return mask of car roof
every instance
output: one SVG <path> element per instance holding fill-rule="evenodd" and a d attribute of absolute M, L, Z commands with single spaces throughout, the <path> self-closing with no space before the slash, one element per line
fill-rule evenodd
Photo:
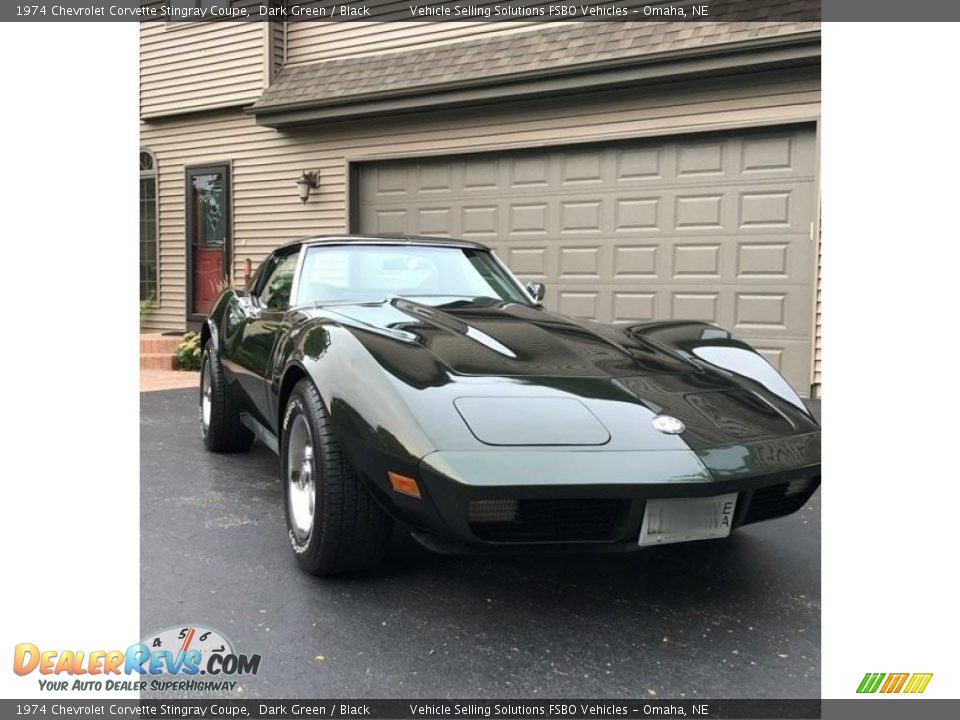
<path fill-rule="evenodd" d="M 297 246 L 340 245 L 348 244 L 367 245 L 426 245 L 444 247 L 475 249 L 490 252 L 490 247 L 477 242 L 453 238 L 410 235 L 376 234 L 342 234 L 340 235 L 322 235 L 298 239 L 285 244 L 280 248 L 287 248 Z"/>

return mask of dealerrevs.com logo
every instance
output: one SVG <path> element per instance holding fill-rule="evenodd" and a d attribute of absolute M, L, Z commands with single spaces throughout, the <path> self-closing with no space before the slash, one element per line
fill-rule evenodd
<path fill-rule="evenodd" d="M 221 632 L 199 626 L 174 627 L 152 634 L 123 650 L 43 650 L 31 643 L 22 643 L 15 646 L 13 668 L 16 675 L 27 676 L 37 672 L 40 690 L 59 691 L 75 690 L 116 691 L 202 691 L 233 690 L 237 684 L 233 677 L 258 674 L 261 658 L 259 654 L 238 654 L 231 643 Z"/>
<path fill-rule="evenodd" d="M 868 673 L 864 675 L 857 689 L 857 694 L 871 694 L 875 693 L 888 694 L 904 693 L 909 694 L 918 694 L 924 692 L 933 676 L 932 673 Z"/>

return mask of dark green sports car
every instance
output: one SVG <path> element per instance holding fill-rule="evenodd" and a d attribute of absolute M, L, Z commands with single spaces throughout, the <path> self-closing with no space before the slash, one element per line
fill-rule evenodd
<path fill-rule="evenodd" d="M 218 297 L 202 329 L 203 354 L 199 400 L 203 441 L 212 452 L 247 450 L 256 437 L 279 454 L 289 542 L 302 568 L 321 575 L 370 567 L 383 556 L 395 521 L 403 522 L 423 545 L 439 551 L 596 550 L 622 551 L 666 543 L 727 537 L 735 527 L 792 513 L 804 505 L 820 483 L 820 428 L 800 398 L 763 358 L 725 330 L 707 323 L 674 321 L 610 326 L 573 320 L 542 308 L 543 285 L 522 285 L 486 247 L 472 242 L 435 238 L 335 236 L 301 240 L 277 249 L 264 261 L 246 290 L 229 288 Z"/>

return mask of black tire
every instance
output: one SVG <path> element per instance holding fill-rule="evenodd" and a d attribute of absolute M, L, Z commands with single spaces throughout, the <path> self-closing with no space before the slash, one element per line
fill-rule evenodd
<path fill-rule="evenodd" d="M 209 340 L 204 347 L 201 362 L 199 404 L 201 433 L 207 449 L 214 452 L 231 452 L 248 450 L 254 442 L 254 434 L 241 423 L 239 414 L 228 393 L 222 367 L 216 350 Z M 205 382 L 209 377 L 209 403 L 208 416 L 205 423 L 204 412 Z"/>
<path fill-rule="evenodd" d="M 393 522 L 366 489 L 349 465 L 333 432 L 330 420 L 318 392 L 312 382 L 304 378 L 295 386 L 285 407 L 281 440 L 281 479 L 289 542 L 301 568 L 312 574 L 323 576 L 371 568 L 382 559 L 390 540 Z M 305 442 L 311 443 L 308 453 Z M 301 510 L 299 519 L 295 508 Z"/>

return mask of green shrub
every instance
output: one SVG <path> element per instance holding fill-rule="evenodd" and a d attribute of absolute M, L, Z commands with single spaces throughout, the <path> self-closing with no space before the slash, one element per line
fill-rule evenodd
<path fill-rule="evenodd" d="M 202 348 L 200 344 L 200 335 L 196 332 L 189 332 L 184 335 L 182 340 L 175 350 L 175 355 L 178 368 L 184 370 L 199 370 L 201 364 Z"/>
<path fill-rule="evenodd" d="M 140 300 L 139 307 L 141 325 L 147 313 L 148 315 L 153 309 L 155 299 L 153 294 L 151 293 L 146 300 Z"/>

